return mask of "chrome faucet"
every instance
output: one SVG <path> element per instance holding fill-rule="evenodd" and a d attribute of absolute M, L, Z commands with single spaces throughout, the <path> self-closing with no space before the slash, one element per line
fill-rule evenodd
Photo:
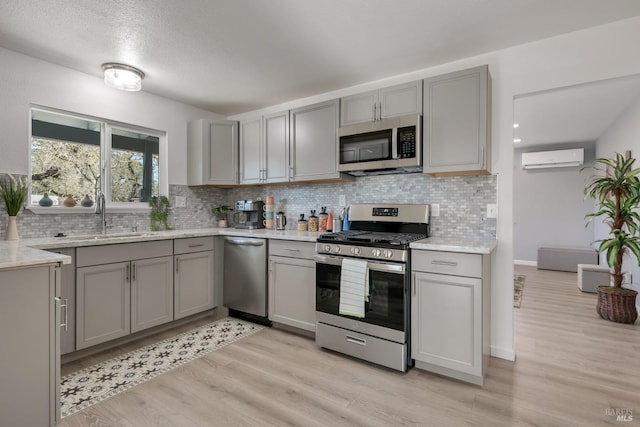
<path fill-rule="evenodd" d="M 106 201 L 104 193 L 101 192 L 97 198 L 95 209 L 95 214 L 101 214 L 101 233 L 105 235 L 107 230 L 106 207 Z"/>

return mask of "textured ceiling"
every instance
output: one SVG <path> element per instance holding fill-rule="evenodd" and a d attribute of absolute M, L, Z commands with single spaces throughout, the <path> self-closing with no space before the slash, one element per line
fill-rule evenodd
<path fill-rule="evenodd" d="M 640 1 L 636 0 L 226 0 L 186 0 L 182 1 L 118 0 L 100 1 L 78 0 L 0 0 L 0 46 L 100 77 L 102 62 L 122 62 L 142 69 L 146 75 L 143 85 L 145 91 L 181 101 L 221 114 L 230 115 L 388 77 L 519 44 L 639 15 Z"/>

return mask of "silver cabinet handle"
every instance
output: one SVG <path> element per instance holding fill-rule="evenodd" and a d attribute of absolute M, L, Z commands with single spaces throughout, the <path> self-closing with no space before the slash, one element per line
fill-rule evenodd
<path fill-rule="evenodd" d="M 300 250 L 295 248 L 285 248 L 283 249 L 291 252 L 300 252 Z"/>
<path fill-rule="evenodd" d="M 201 243 L 202 244 L 189 244 L 188 247 L 191 248 L 201 247 L 205 245 Z"/>
<path fill-rule="evenodd" d="M 366 346 L 366 340 L 364 339 L 359 338 L 347 335 L 346 337 L 346 341 L 352 343 L 357 344 L 362 346 Z"/>
<path fill-rule="evenodd" d="M 378 109 L 378 120 L 382 120 L 382 104 L 380 101 Z"/>
<path fill-rule="evenodd" d="M 177 256 L 175 260 L 176 262 L 176 273 L 179 273 L 180 258 L 178 257 Z"/>
<path fill-rule="evenodd" d="M 132 263 L 132 281 L 135 281 L 136 279 L 136 264 L 134 263 Z"/>
<path fill-rule="evenodd" d="M 130 282 L 130 265 L 129 263 L 126 267 L 126 282 Z"/>
<path fill-rule="evenodd" d="M 377 116 L 376 112 L 377 108 L 377 104 L 375 102 L 373 105 L 373 121 L 376 121 L 377 120 Z"/>
<path fill-rule="evenodd" d="M 63 301 L 62 302 L 60 306 L 61 310 L 63 308 L 65 309 L 63 318 L 64 318 L 63 322 L 60 325 L 60 327 L 64 328 L 64 332 L 68 331 L 68 299 L 66 298 L 61 300 Z"/>
<path fill-rule="evenodd" d="M 454 267 L 458 265 L 458 263 L 457 261 L 437 260 L 433 260 L 432 259 L 431 264 L 437 265 L 448 266 Z"/>
<path fill-rule="evenodd" d="M 415 298 L 416 294 L 416 275 L 414 272 L 412 275 L 411 286 L 412 284 L 412 294 Z"/>

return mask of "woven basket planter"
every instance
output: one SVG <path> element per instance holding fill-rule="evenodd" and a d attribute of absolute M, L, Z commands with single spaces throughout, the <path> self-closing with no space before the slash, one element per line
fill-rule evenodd
<path fill-rule="evenodd" d="M 633 324 L 638 316 L 635 303 L 636 301 L 637 291 L 625 288 L 616 288 L 609 286 L 599 286 L 597 289 L 598 296 L 597 309 L 598 314 L 604 319 L 619 323 Z"/>

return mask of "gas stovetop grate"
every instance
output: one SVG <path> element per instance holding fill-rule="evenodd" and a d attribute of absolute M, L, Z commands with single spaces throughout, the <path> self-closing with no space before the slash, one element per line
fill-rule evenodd
<path fill-rule="evenodd" d="M 379 243 L 397 245 L 405 245 L 413 241 L 422 239 L 427 237 L 426 234 L 414 233 L 401 233 L 379 232 L 374 232 L 359 230 L 351 230 L 349 231 L 323 234 L 319 236 L 318 241 L 325 242 L 331 241 L 336 242 L 355 243 L 353 244 L 362 243 L 372 244 Z"/>

